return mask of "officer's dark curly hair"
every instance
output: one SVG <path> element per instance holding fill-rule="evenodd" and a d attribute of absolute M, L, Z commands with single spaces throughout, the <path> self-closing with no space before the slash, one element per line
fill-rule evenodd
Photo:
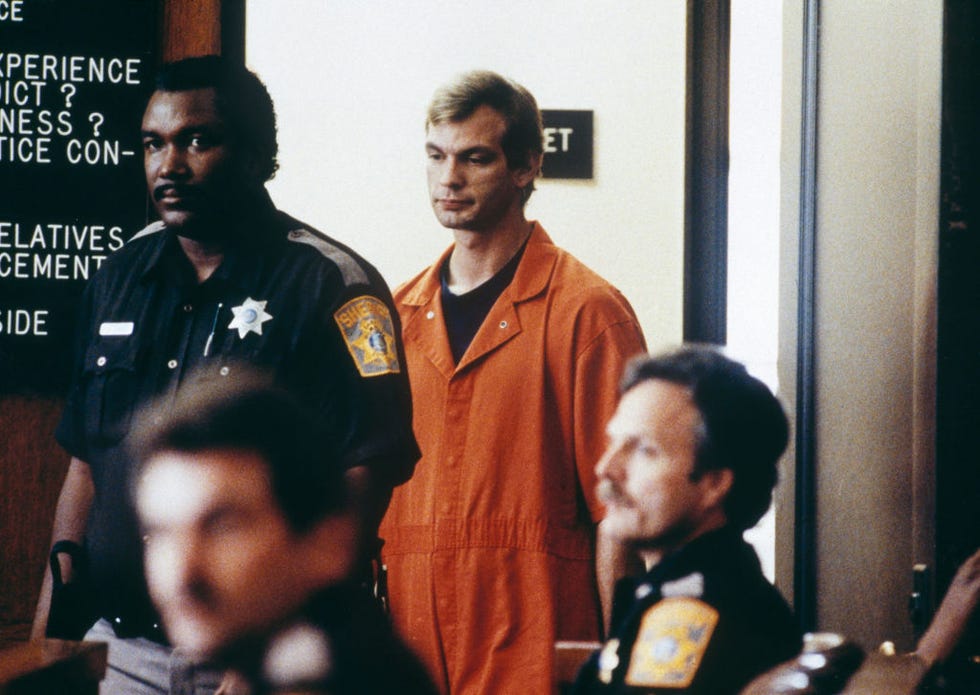
<path fill-rule="evenodd" d="M 645 355 L 634 359 L 627 367 L 620 388 L 622 394 L 645 380 L 663 380 L 687 387 L 701 416 L 692 480 L 697 480 L 704 471 L 727 468 L 733 471 L 733 484 L 723 504 L 729 524 L 741 530 L 749 529 L 756 524 L 771 504 L 772 492 L 778 477 L 778 462 L 788 443 L 789 425 L 782 406 L 766 385 L 749 374 L 744 366 L 707 347 L 685 347 L 667 354 L 653 357 Z"/>
<path fill-rule="evenodd" d="M 277 155 L 278 151 L 276 117 L 273 103 L 267 88 L 255 74 L 239 63 L 214 55 L 208 55 L 184 59 L 164 64 L 158 71 L 154 85 L 156 90 L 170 92 L 209 88 L 215 88 L 218 108 L 228 127 L 238 143 L 254 152 L 260 167 L 258 173 L 263 183 L 272 178 L 278 168 Z"/>
<path fill-rule="evenodd" d="M 233 365 L 228 376 L 219 378 L 192 377 L 179 392 L 175 402 L 159 400 L 139 412 L 128 443 L 137 465 L 130 483 L 132 490 L 137 484 L 148 461 L 162 452 L 192 453 L 220 450 L 244 451 L 257 454 L 266 464 L 273 496 L 290 525 L 298 534 L 306 531 L 325 517 L 346 509 L 349 500 L 339 457 L 310 412 L 285 390 L 275 385 L 272 379 L 246 365 Z"/>

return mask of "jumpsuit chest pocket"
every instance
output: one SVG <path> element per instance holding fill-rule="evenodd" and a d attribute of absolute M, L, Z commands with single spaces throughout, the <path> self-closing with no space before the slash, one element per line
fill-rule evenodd
<path fill-rule="evenodd" d="M 90 345 L 86 353 L 84 366 L 86 426 L 87 433 L 101 447 L 119 442 L 128 432 L 133 413 L 137 405 L 139 394 L 139 381 L 136 371 L 136 344 L 130 337 L 103 338 Z"/>

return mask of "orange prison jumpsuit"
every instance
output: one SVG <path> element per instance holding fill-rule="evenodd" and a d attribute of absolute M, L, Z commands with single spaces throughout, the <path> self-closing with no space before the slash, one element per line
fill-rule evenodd
<path fill-rule="evenodd" d="M 594 529 L 602 511 L 594 493 L 594 466 L 603 450 L 605 425 L 616 407 L 618 381 L 628 358 L 646 349 L 633 309 L 619 292 L 569 254 L 555 246 L 537 223 L 512 281 L 497 300 L 458 365 L 453 362 L 441 309 L 439 269 L 451 249 L 435 264 L 395 292 L 395 303 L 401 317 L 414 405 L 414 429 L 423 454 L 410 481 L 396 489 L 382 528 L 392 610 L 397 628 L 426 663 L 442 690 L 455 694 L 548 694 L 551 689 L 555 639 L 598 639 L 600 620 L 594 564 Z"/>

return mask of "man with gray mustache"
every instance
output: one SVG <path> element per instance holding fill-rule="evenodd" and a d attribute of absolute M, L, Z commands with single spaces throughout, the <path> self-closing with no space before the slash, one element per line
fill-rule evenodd
<path fill-rule="evenodd" d="M 645 561 L 646 575 L 619 581 L 615 592 L 609 641 L 582 667 L 574 693 L 674 693 L 719 695 L 738 692 L 751 678 L 796 654 L 801 646 L 800 633 L 788 605 L 764 576 L 754 550 L 742 538 L 743 531 L 755 525 L 770 505 L 779 459 L 788 441 L 788 422 L 779 402 L 762 382 L 749 375 L 743 366 L 708 348 L 685 348 L 670 354 L 635 359 L 627 368 L 616 413 L 607 426 L 608 448 L 596 467 L 598 496 L 607 508 L 599 532 L 636 552 Z"/>

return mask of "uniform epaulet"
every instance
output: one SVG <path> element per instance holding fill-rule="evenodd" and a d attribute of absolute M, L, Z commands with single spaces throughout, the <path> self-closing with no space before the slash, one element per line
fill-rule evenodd
<path fill-rule="evenodd" d="M 304 228 L 297 228 L 289 231 L 287 237 L 290 242 L 307 244 L 315 249 L 334 264 L 340 271 L 345 285 L 368 284 L 369 278 L 358 259 L 351 255 L 347 250 L 324 237 Z"/>
<path fill-rule="evenodd" d="M 158 220 L 148 225 L 131 237 L 128 243 L 137 239 L 164 231 L 166 228 L 165 222 Z"/>
<path fill-rule="evenodd" d="M 698 599 L 687 597 L 674 597 L 661 600 L 646 610 L 643 616 L 630 657 L 625 683 L 630 686 L 650 688 L 687 688 L 696 675 L 719 617 L 718 610 Z"/>

